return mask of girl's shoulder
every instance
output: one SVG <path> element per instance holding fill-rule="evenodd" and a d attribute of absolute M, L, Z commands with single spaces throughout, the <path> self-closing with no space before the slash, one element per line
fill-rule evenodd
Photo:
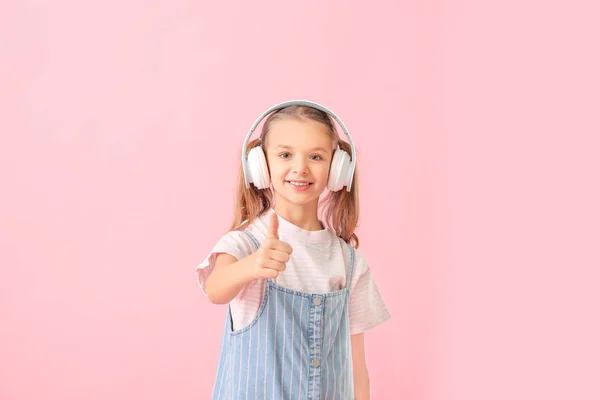
<path fill-rule="evenodd" d="M 354 254 L 354 267 L 355 275 L 357 274 L 361 275 L 369 269 L 369 266 L 368 261 L 364 253 L 360 250 L 352 248 L 352 250 Z M 351 246 L 350 245 L 346 243 L 349 248 L 351 248 Z"/>
<path fill-rule="evenodd" d="M 360 250 L 356 249 L 344 240 L 331 232 L 332 240 L 329 249 L 331 259 L 341 259 L 346 267 L 349 267 L 350 263 L 353 265 L 352 274 L 354 278 L 363 274 L 370 268 L 365 254 Z"/>
<path fill-rule="evenodd" d="M 249 236 L 242 230 L 231 230 L 222 235 L 218 240 L 217 244 L 235 246 L 253 247 L 253 242 Z"/>
<path fill-rule="evenodd" d="M 236 232 L 235 235 L 246 238 L 250 237 L 252 242 L 257 241 L 259 246 L 266 237 L 268 230 L 268 221 L 265 217 L 265 214 L 263 214 L 254 219 L 248 226 L 242 229 L 231 232 Z"/>

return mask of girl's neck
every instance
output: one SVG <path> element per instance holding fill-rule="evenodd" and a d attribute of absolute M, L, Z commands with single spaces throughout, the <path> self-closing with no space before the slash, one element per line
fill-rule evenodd
<path fill-rule="evenodd" d="M 291 204 L 283 204 L 276 202 L 273 208 L 276 214 L 280 217 L 302 229 L 310 231 L 319 231 L 324 229 L 318 218 L 318 202 L 303 205 Z"/>

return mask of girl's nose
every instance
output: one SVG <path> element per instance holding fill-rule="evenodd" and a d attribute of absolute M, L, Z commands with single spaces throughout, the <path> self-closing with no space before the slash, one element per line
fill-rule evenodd
<path fill-rule="evenodd" d="M 304 162 L 302 161 L 295 164 L 293 171 L 294 169 L 294 173 L 300 174 L 302 175 L 306 175 L 308 172 L 307 164 Z"/>

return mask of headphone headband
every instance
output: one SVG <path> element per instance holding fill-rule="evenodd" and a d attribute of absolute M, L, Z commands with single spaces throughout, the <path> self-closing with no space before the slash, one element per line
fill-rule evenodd
<path fill-rule="evenodd" d="M 351 137 L 347 129 L 339 117 L 333 112 L 322 105 L 311 101 L 301 100 L 290 100 L 275 105 L 266 110 L 254 123 L 245 138 L 242 149 L 242 166 L 246 188 L 249 188 L 250 183 L 248 177 L 248 161 L 247 146 L 251 136 L 257 127 L 264 118 L 271 113 L 290 106 L 305 106 L 317 109 L 326 113 L 337 121 L 346 136 L 351 147 L 351 161 L 349 173 L 351 177 L 347 189 L 349 192 L 351 187 L 356 164 L 356 151 Z"/>

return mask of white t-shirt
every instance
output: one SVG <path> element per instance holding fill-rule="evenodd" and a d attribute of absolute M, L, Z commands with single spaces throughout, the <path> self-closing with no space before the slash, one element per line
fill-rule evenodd
<path fill-rule="evenodd" d="M 279 239 L 289 244 L 293 250 L 285 270 L 279 274 L 275 284 L 294 290 L 311 293 L 326 293 L 343 289 L 346 285 L 347 266 L 350 260 L 350 250 L 348 244 L 328 229 L 316 231 L 304 230 L 279 216 Z M 382 299 L 365 258 L 360 251 L 355 250 L 354 265 L 350 291 L 350 334 L 358 334 L 374 327 L 388 320 L 391 316 Z M 256 251 L 255 245 L 245 233 L 238 231 L 230 231 L 219 240 L 201 264 L 196 267 L 199 283 L 204 293 L 206 279 L 213 270 L 218 254 L 225 253 L 232 255 L 239 260 Z M 256 315 L 264 295 L 265 280 L 255 280 L 244 288 L 240 292 L 230 303 L 234 330 L 242 328 L 251 322 Z M 253 235 L 260 244 L 267 237 L 269 216 L 274 210 L 270 209 L 251 223 L 246 229 Z"/>

